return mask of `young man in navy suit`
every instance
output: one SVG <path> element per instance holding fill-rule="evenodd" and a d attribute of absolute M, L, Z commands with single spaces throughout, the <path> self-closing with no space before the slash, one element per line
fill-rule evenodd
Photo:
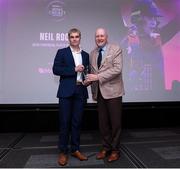
<path fill-rule="evenodd" d="M 69 45 L 67 48 L 59 49 L 55 57 L 53 67 L 53 71 L 54 75 L 60 76 L 60 81 L 57 96 L 59 99 L 59 113 L 60 127 L 59 140 L 59 144 L 58 144 L 60 152 L 58 160 L 59 165 L 63 166 L 68 163 L 68 149 L 69 137 L 71 137 L 70 146 L 71 144 L 71 155 L 77 158 L 82 161 L 89 159 L 80 152 L 80 132 L 81 124 L 83 113 L 84 106 L 87 100 L 88 96 L 87 86 L 83 84 L 83 74 L 85 68 L 89 66 L 89 54 L 84 51 L 80 48 L 81 33 L 78 29 L 74 28 L 68 32 Z"/>

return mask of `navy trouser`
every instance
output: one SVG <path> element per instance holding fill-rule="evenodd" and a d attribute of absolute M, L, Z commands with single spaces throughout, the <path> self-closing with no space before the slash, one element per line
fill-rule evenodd
<path fill-rule="evenodd" d="M 68 152 L 68 148 L 69 140 L 71 140 L 70 142 L 71 148 L 71 152 L 76 152 L 74 151 L 79 150 L 80 142 L 80 134 L 82 118 L 83 114 L 84 106 L 86 102 L 86 98 L 85 98 L 81 88 L 85 86 L 78 85 L 73 95 L 69 97 L 61 98 L 59 98 L 59 118 L 60 124 L 59 143 L 59 148 L 60 152 L 66 153 Z M 68 138 L 71 137 L 71 139 Z"/>

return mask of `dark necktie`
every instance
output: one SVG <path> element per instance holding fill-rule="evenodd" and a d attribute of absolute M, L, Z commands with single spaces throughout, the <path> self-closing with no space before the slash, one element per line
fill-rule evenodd
<path fill-rule="evenodd" d="M 101 64 L 102 58 L 102 48 L 100 48 L 99 51 L 99 53 L 97 61 L 98 68 L 98 70 Z"/>

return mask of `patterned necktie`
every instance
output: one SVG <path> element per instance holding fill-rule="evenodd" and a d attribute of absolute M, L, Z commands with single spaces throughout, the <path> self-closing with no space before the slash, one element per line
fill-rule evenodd
<path fill-rule="evenodd" d="M 98 70 L 101 64 L 102 58 L 102 48 L 100 48 L 99 51 L 99 53 L 97 61 L 98 68 Z"/>

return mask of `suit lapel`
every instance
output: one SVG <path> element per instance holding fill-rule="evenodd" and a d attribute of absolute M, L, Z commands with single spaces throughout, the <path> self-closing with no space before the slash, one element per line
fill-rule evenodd
<path fill-rule="evenodd" d="M 98 53 L 98 48 L 96 48 L 95 51 L 94 55 L 94 59 L 92 60 L 93 64 L 92 62 L 93 68 L 91 69 L 98 71 L 97 63 Z"/>
<path fill-rule="evenodd" d="M 85 52 L 81 51 L 82 60 L 82 64 L 85 65 L 86 65 L 84 54 L 84 53 Z"/>
<path fill-rule="evenodd" d="M 75 66 L 75 62 L 71 51 L 70 47 L 67 47 L 67 56 L 69 59 L 71 63 L 71 64 Z"/>
<path fill-rule="evenodd" d="M 99 66 L 99 70 L 103 65 L 105 62 L 106 58 L 108 55 L 110 48 L 109 44 L 108 46 L 107 44 L 106 49 L 103 56 L 100 67 Z"/>

